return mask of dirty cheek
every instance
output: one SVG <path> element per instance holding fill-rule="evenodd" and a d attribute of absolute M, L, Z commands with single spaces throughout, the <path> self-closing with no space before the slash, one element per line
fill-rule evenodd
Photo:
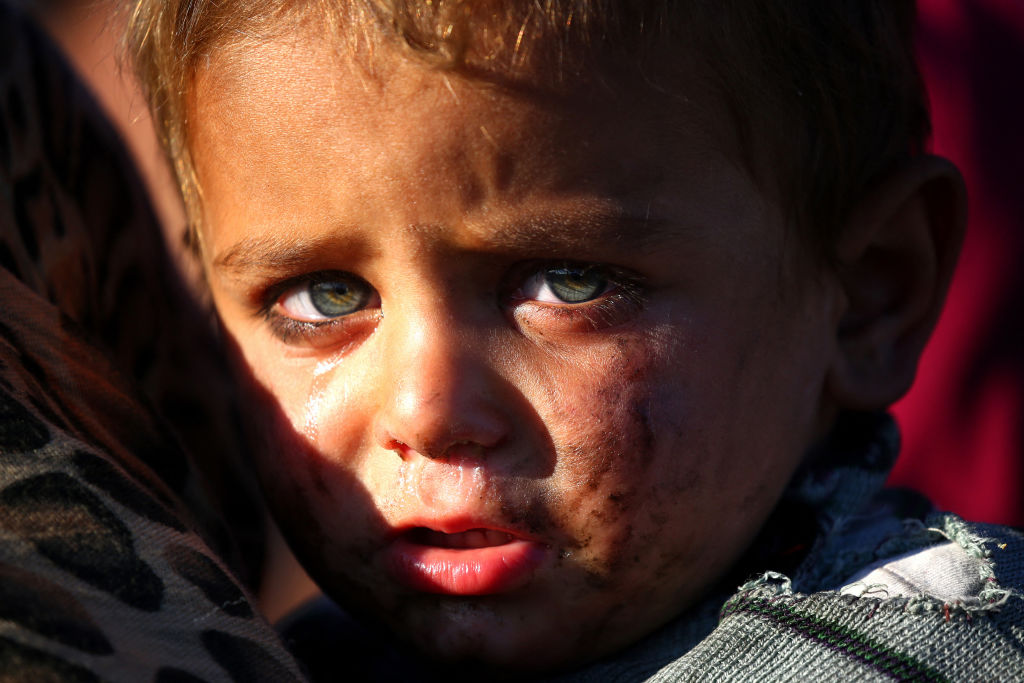
<path fill-rule="evenodd" d="M 699 477 L 695 471 L 680 478 L 662 468 L 666 444 L 679 429 L 675 422 L 679 404 L 678 390 L 666 391 L 658 380 L 664 376 L 656 351 L 642 341 L 616 339 L 599 371 L 583 370 L 571 382 L 560 382 L 560 387 L 576 386 L 575 396 L 563 388 L 556 395 L 561 418 L 552 430 L 559 453 L 561 516 L 572 531 L 576 546 L 568 551 L 590 571 L 591 583 L 608 582 L 613 575 L 629 580 L 622 567 L 643 563 L 659 544 L 653 542 L 661 527 L 674 518 L 673 506 L 686 486 L 695 486 Z"/>

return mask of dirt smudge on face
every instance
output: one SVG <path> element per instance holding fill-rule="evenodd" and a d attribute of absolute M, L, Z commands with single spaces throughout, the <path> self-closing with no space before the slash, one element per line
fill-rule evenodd
<path fill-rule="evenodd" d="M 633 499 L 635 495 L 635 490 L 618 489 L 607 495 L 607 499 L 615 508 L 619 513 L 630 508 Z"/>
<path fill-rule="evenodd" d="M 557 527 L 558 523 L 554 518 L 546 500 L 542 498 L 531 498 L 525 508 L 509 501 L 501 501 L 500 508 L 502 519 L 512 526 L 521 528 L 529 534 L 537 536 L 543 536 L 550 533 L 551 529 Z"/>
<path fill-rule="evenodd" d="M 641 465 L 645 468 L 649 466 L 654 459 L 655 437 L 651 424 L 650 405 L 650 400 L 639 399 L 633 402 L 632 411 L 638 429 L 639 445 L 637 452 Z"/>
<path fill-rule="evenodd" d="M 608 473 L 616 466 L 619 458 L 619 452 L 610 453 L 601 447 L 617 437 L 609 430 L 602 430 L 593 440 L 593 444 L 577 444 L 573 446 L 573 457 L 580 462 L 587 464 L 587 475 L 584 483 L 588 490 L 597 491 Z"/>

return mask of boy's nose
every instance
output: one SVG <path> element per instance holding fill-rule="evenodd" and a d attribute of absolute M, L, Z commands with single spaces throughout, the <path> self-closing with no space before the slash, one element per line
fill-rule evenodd
<path fill-rule="evenodd" d="M 376 420 L 375 435 L 379 444 L 405 458 L 419 454 L 432 459 L 482 457 L 502 443 L 509 434 L 509 419 L 500 396 L 503 380 L 489 361 L 489 354 L 469 345 L 456 327 L 443 324 L 415 327 L 387 341 L 382 399 Z"/>

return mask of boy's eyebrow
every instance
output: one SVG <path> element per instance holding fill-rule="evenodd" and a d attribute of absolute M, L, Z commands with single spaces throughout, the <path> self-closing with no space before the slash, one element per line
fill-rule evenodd
<path fill-rule="evenodd" d="M 659 243 L 682 232 L 676 223 L 649 216 L 618 215 L 536 220 L 509 224 L 480 238 L 476 247 L 483 251 L 498 250 L 529 252 L 539 256 L 563 255 L 567 252 L 592 252 L 613 249 L 643 250 L 652 248 Z M 212 267 L 229 275 L 242 276 L 258 273 L 289 272 L 303 268 L 326 253 L 342 251 L 351 256 L 353 252 L 366 252 L 366 246 L 362 239 L 333 233 L 318 236 L 264 235 L 245 237 L 213 258 Z M 408 230 L 417 232 L 430 230 L 430 226 L 410 226 Z"/>
<path fill-rule="evenodd" d="M 679 235 L 683 230 L 677 223 L 647 214 L 639 215 L 617 213 L 613 215 L 595 215 L 548 218 L 509 224 L 483 240 L 489 247 L 513 250 L 526 250 L 535 251 L 542 254 L 547 251 L 600 251 L 610 247 L 635 249 L 639 250 L 649 248 L 671 237 Z"/>
<path fill-rule="evenodd" d="M 330 235 L 319 238 L 288 237 L 277 235 L 260 235 L 242 239 L 215 257 L 212 263 L 213 269 L 235 274 L 241 274 L 251 271 L 261 270 L 273 271 L 293 269 L 309 262 L 311 258 L 337 242 L 336 238 Z"/>

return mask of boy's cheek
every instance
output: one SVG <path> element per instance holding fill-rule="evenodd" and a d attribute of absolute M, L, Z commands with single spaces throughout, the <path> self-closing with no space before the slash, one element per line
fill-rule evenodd
<path fill-rule="evenodd" d="M 372 549 L 364 541 L 385 527 L 369 494 L 356 477 L 342 471 L 319 447 L 320 429 L 312 428 L 310 406 L 316 405 L 314 385 L 309 379 L 312 373 L 281 368 L 280 363 L 260 362 L 259 348 L 252 344 L 245 354 L 241 345 L 228 335 L 233 365 L 243 396 L 244 419 L 252 436 L 252 460 L 258 471 L 267 500 L 279 524 L 303 563 L 333 575 L 344 568 L 364 566 Z M 335 433 L 335 446 L 356 450 L 360 441 L 356 432 Z M 253 365 L 263 370 L 259 377 Z M 346 434 L 351 438 L 346 445 Z"/>
<path fill-rule="evenodd" d="M 370 493 L 359 479 L 322 453 L 306 434 L 296 429 L 292 419 L 282 410 L 276 398 L 259 382 L 246 383 L 256 410 L 252 416 L 255 420 L 253 431 L 262 442 L 254 455 L 266 498 L 285 537 L 305 568 L 323 588 L 339 598 L 344 596 L 351 605 L 375 611 L 394 609 L 396 595 L 390 583 L 378 569 L 374 558 L 380 547 L 379 540 L 386 534 L 387 526 Z"/>
<path fill-rule="evenodd" d="M 565 365 L 557 375 L 548 378 L 543 392 L 533 400 L 558 454 L 555 472 L 550 479 L 551 514 L 574 544 L 566 549 L 574 561 L 589 572 L 591 581 L 601 584 L 633 578 L 634 566 L 651 560 L 647 553 L 666 544 L 660 534 L 681 515 L 688 516 L 688 492 L 702 480 L 692 450 L 702 451 L 699 440 L 684 450 L 677 448 L 687 412 L 685 397 L 663 361 L 673 354 L 646 339 L 621 337 L 610 342 L 596 363 Z M 687 546 L 686 533 L 674 535 L 673 545 Z"/>

